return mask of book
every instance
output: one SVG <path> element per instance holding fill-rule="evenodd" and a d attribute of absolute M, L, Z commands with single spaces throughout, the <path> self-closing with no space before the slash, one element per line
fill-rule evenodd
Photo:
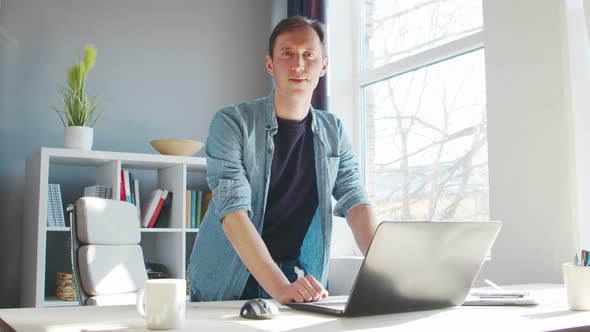
<path fill-rule="evenodd" d="M 65 227 L 65 223 L 64 212 L 62 197 L 61 192 L 61 188 L 59 184 L 55 184 L 56 194 L 56 204 L 57 216 L 58 226 L 63 227 Z"/>
<path fill-rule="evenodd" d="M 200 226 L 201 218 L 202 206 L 203 196 L 203 192 L 201 191 L 197 191 L 196 198 L 196 208 L 195 215 L 196 213 L 195 220 L 195 228 L 197 228 Z"/>
<path fill-rule="evenodd" d="M 160 213 L 164 203 L 168 195 L 168 190 L 164 190 L 157 205 L 156 209 L 151 217 L 150 222 L 149 220 L 148 228 L 154 228 L 157 219 Z"/>
<path fill-rule="evenodd" d="M 132 202 L 131 197 L 131 191 L 129 179 L 129 172 L 128 170 L 124 170 L 124 179 L 125 197 L 125 201 L 130 202 Z"/>
<path fill-rule="evenodd" d="M 212 198 L 212 193 L 208 192 L 205 196 L 202 209 L 202 213 L 201 222 L 202 222 L 208 209 L 209 204 Z"/>
<path fill-rule="evenodd" d="M 130 172 L 128 172 L 129 183 L 130 189 L 131 203 L 135 205 L 136 205 L 135 194 L 135 186 L 133 174 Z"/>
<path fill-rule="evenodd" d="M 186 195 L 186 216 L 185 214 L 186 224 L 185 226 L 188 230 L 188 228 L 192 228 L 190 227 L 191 213 L 191 192 L 190 190 L 186 190 L 185 197 Z"/>
<path fill-rule="evenodd" d="M 172 192 L 168 192 L 168 194 L 163 204 L 160 212 L 156 219 L 155 223 L 154 228 L 164 228 L 169 227 L 170 223 L 170 217 L 172 206 L 172 202 L 173 194 Z"/>
<path fill-rule="evenodd" d="M 55 215 L 53 199 L 54 195 L 53 193 L 54 189 L 54 185 L 52 184 L 48 184 L 47 197 L 47 226 L 56 226 L 56 219 Z"/>
<path fill-rule="evenodd" d="M 134 190 L 135 204 L 139 214 L 141 210 L 140 198 L 140 194 L 139 183 L 138 179 L 134 179 Z"/>
<path fill-rule="evenodd" d="M 63 205 L 60 186 L 59 184 L 48 184 L 48 226 L 61 227 L 65 227 L 65 221 L 63 209 Z"/>
<path fill-rule="evenodd" d="M 196 228 L 196 192 L 195 190 L 191 190 L 191 202 L 190 221 L 190 228 Z"/>
<path fill-rule="evenodd" d="M 119 199 L 122 201 L 126 201 L 125 183 L 124 180 L 124 171 L 125 170 L 121 169 L 120 180 L 120 192 Z"/>
<path fill-rule="evenodd" d="M 142 215 L 142 221 L 141 226 L 144 227 L 148 227 L 150 220 L 156 209 L 160 199 L 162 195 L 162 191 L 161 189 L 157 189 L 153 191 L 152 191 L 149 198 L 144 205 L 144 207 Z"/>

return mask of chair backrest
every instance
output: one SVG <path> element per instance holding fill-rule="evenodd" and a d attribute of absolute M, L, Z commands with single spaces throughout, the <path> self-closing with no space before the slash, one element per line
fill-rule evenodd
<path fill-rule="evenodd" d="M 140 221 L 137 209 L 133 204 L 121 201 L 91 197 L 81 197 L 76 203 L 75 211 L 71 214 L 72 252 L 72 263 L 80 304 L 106 305 L 135 304 L 137 292 L 144 287 L 147 277 L 142 250 L 139 245 L 141 237 L 139 225 Z"/>

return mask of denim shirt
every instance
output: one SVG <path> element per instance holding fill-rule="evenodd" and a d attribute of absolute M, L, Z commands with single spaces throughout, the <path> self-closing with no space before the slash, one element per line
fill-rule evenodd
<path fill-rule="evenodd" d="M 247 212 L 258 233 L 262 234 L 274 149 L 273 135 L 277 133 L 277 120 L 274 108 L 274 99 L 272 93 L 266 97 L 226 107 L 216 113 L 210 125 L 206 147 L 207 165 L 206 179 L 213 196 L 200 228 L 191 256 L 188 274 L 191 286 L 191 297 L 197 301 L 239 300 L 250 274 L 238 256 L 223 230 L 221 220 L 230 213 L 243 210 Z M 307 274 L 311 274 L 326 287 L 332 228 L 332 213 L 336 216 L 345 217 L 350 209 L 357 204 L 368 202 L 366 194 L 360 183 L 358 164 L 354 158 L 352 148 L 344 132 L 341 121 L 333 114 L 311 108 L 314 149 L 319 204 L 303 242 L 299 260 Z M 332 207 L 332 195 L 338 203 Z"/>

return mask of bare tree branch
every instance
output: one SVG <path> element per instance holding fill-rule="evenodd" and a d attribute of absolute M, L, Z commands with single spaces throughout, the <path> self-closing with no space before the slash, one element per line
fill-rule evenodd
<path fill-rule="evenodd" d="M 436 142 L 423 147 L 417 150 L 410 154 L 406 154 L 408 158 L 416 155 L 420 153 L 437 145 L 456 139 L 473 134 L 475 127 L 467 127 L 463 129 L 448 136 L 447 137 Z M 402 161 L 402 157 L 388 163 L 384 166 L 396 163 Z"/>

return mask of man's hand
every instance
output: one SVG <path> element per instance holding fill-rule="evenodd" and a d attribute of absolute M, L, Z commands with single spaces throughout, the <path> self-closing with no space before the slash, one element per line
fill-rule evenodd
<path fill-rule="evenodd" d="M 300 278 L 284 289 L 281 295 L 276 299 L 280 304 L 284 304 L 292 302 L 298 302 L 296 303 L 317 301 L 328 297 L 328 292 L 312 275 L 307 275 L 307 276 Z"/>

